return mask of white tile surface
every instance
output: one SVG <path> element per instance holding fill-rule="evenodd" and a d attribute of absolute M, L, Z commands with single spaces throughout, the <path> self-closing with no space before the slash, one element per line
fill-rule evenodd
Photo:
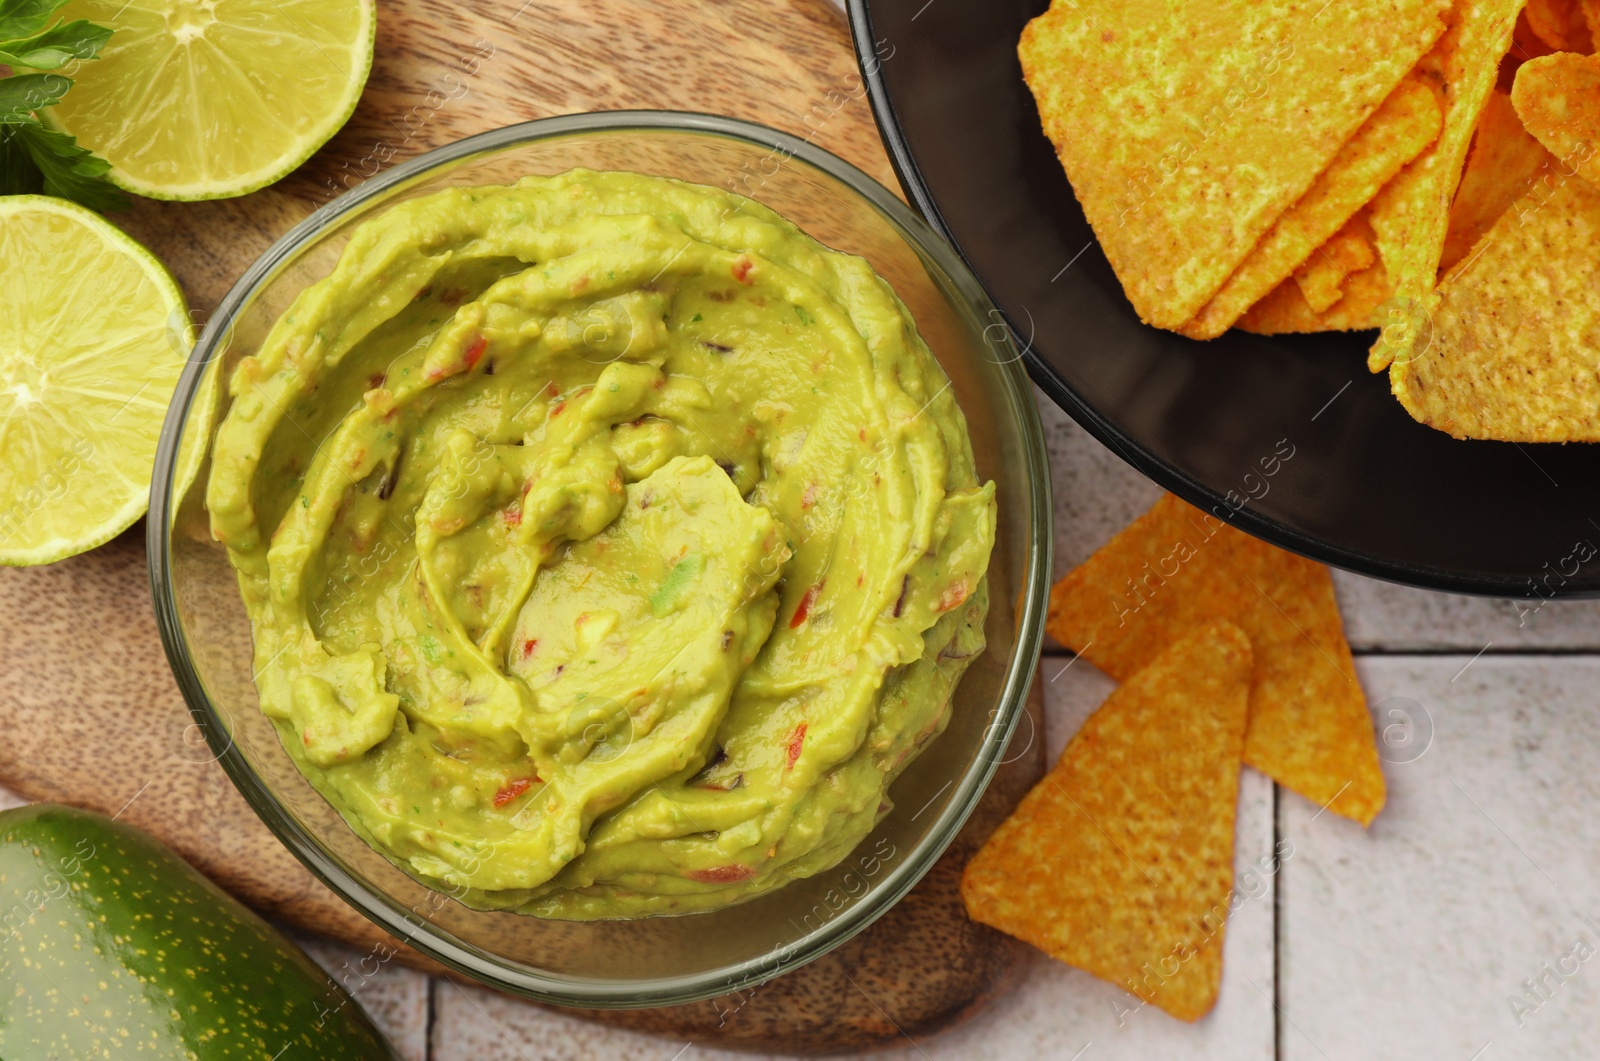
<path fill-rule="evenodd" d="M 1462 649 L 1472 653 L 1491 645 L 1491 653 L 1528 649 L 1592 649 L 1600 647 L 1600 600 L 1547 602 L 1473 597 L 1433 592 L 1381 582 L 1346 572 L 1335 571 L 1334 578 L 1349 639 L 1357 650 L 1393 652 Z"/>
<path fill-rule="evenodd" d="M 1335 581 L 1348 636 L 1354 649 L 1393 652 L 1459 649 L 1476 652 L 1492 642 L 1491 652 L 1528 648 L 1600 648 L 1600 600 L 1577 602 L 1517 602 L 1429 592 L 1335 571 Z M 1036 392 L 1047 438 L 1056 516 L 1055 571 L 1057 578 L 1080 563 L 1156 501 L 1162 491 L 1093 438 L 1051 402 Z"/>
<path fill-rule="evenodd" d="M 1524 993 L 1522 981 L 1569 954 L 1580 936 L 1600 959 L 1600 816 L 1600 658 L 1480 659 L 1461 673 L 1464 657 L 1364 659 L 1357 666 L 1381 718 L 1397 705 L 1431 721 L 1433 737 L 1419 759 L 1388 765 L 1389 804 L 1369 833 L 1329 815 L 1311 822 L 1314 808 L 1285 795 L 1281 824 L 1296 851 L 1281 875 L 1281 1000 L 1287 1017 L 1282 1042 L 1284 1061 L 1409 1061 L 1416 1058 L 1550 1061 L 1595 1057 L 1600 1030 L 1600 960 L 1568 963 L 1578 972 L 1519 1022 L 1509 1000 Z"/>
<path fill-rule="evenodd" d="M 1229 919 L 1224 952 L 1224 981 L 1216 1010 L 1194 1026 L 1180 1022 L 1086 973 L 1035 954 L 1022 985 L 966 1025 L 923 1044 L 892 1049 L 872 1055 L 885 1061 L 980 1061 L 1025 1058 L 1096 1061 L 1113 1058 L 1180 1058 L 1186 1061 L 1269 1061 L 1273 1056 L 1274 911 L 1272 880 L 1258 873 L 1248 890 L 1257 894 Z M 670 1058 L 685 1045 L 604 1028 L 485 992 L 441 982 L 435 992 L 434 1061 L 560 1061 L 594 1057 L 619 1059 Z M 1061 671 L 1055 660 L 1058 678 L 1047 685 L 1047 749 L 1052 761 L 1087 716 L 1115 685 L 1087 664 Z M 1246 769 L 1241 788 L 1237 857 L 1241 884 L 1245 868 L 1269 855 L 1274 844 L 1271 784 L 1262 776 Z M 752 1056 L 691 1047 L 678 1061 L 734 1061 Z"/>

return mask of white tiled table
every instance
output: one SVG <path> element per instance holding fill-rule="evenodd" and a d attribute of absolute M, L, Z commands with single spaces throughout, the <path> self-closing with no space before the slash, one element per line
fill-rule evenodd
<path fill-rule="evenodd" d="M 1229 921 L 1223 991 L 1214 1013 L 1186 1026 L 1085 974 L 1034 955 L 1021 986 L 968 1024 L 930 1042 L 874 1055 L 887 1061 L 1037 1057 L 1076 1061 L 1263 1061 L 1511 1061 L 1600 1057 L 1600 962 L 1572 958 L 1578 939 L 1600 952 L 1600 602 L 1548 604 L 1522 622 L 1512 603 L 1427 593 L 1336 573 L 1340 603 L 1362 681 L 1382 727 L 1403 709 L 1431 739 L 1386 748 L 1389 804 L 1370 831 L 1324 813 L 1246 769 L 1241 794 L 1237 856 L 1241 869 L 1286 837 L 1294 847 L 1276 878 Z M 745 1057 L 611 1029 L 392 966 L 361 990 L 361 999 L 408 1059 L 440 1061 L 560 1061 L 595 1058 L 673 1061 Z M 1041 399 L 1049 441 L 1057 519 L 1057 575 L 1075 565 L 1152 503 L 1160 492 Z M 1113 684 L 1086 663 L 1063 669 L 1069 656 L 1045 658 L 1049 750 L 1053 756 Z M 332 969 L 360 956 L 323 941 L 302 940 Z M 1528 996 L 1524 981 L 1542 976 L 1542 995 Z"/>

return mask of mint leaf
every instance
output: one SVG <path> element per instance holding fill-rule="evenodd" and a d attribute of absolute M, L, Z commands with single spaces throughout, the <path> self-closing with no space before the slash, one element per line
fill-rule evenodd
<path fill-rule="evenodd" d="M 35 121 L 13 126 L 8 130 L 21 145 L 42 176 L 43 194 L 64 198 L 101 212 L 113 211 L 128 208 L 129 202 L 124 193 L 103 179 L 111 165 L 77 144 L 74 137 L 45 127 Z"/>
<path fill-rule="evenodd" d="M 11 41 L 37 34 L 47 25 L 52 14 L 64 4 L 67 0 L 0 0 L 0 41 Z"/>
<path fill-rule="evenodd" d="M 0 63 L 43 70 L 55 69 L 74 59 L 85 60 L 95 58 L 112 33 L 111 28 L 96 25 L 84 19 L 55 26 L 27 39 L 8 41 L 0 40 Z"/>
<path fill-rule="evenodd" d="M 25 74 L 0 79 L 0 123 L 12 123 L 32 121 L 33 112 L 58 102 L 73 83 L 71 79 L 55 74 Z"/>

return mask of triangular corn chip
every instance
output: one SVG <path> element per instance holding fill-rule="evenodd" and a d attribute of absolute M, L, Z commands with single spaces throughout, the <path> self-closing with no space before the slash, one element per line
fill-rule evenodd
<path fill-rule="evenodd" d="M 1502 215 L 1469 257 L 1443 281 L 1432 314 L 1413 323 L 1420 340 L 1406 374 L 1395 377 L 1394 392 L 1415 419 L 1457 437 L 1526 442 L 1600 441 L 1600 216 L 1600 189 L 1579 177 L 1562 178 L 1559 172 L 1536 182 L 1532 190 Z"/>
<path fill-rule="evenodd" d="M 1341 148 L 1441 35 L 1445 0 L 1374 0 L 1358 6 L 1316 0 L 1258 0 L 1206 3 L 1191 0 L 1057 0 L 1050 11 L 1029 23 L 1018 46 L 1022 68 L 1049 136 L 1095 232 L 1141 319 L 1164 328 L 1180 328 L 1212 297 L 1288 207 L 1304 194 Z"/>
<path fill-rule="evenodd" d="M 1435 77 L 1445 105 L 1443 129 L 1434 144 L 1384 188 L 1368 210 L 1379 253 L 1399 307 L 1425 306 L 1434 291 L 1448 226 L 1449 208 L 1459 183 L 1474 128 L 1491 89 L 1496 84 L 1500 62 L 1507 53 L 1523 0 L 1458 0 L 1448 16 L 1449 28 L 1418 68 L 1423 75 Z M 1369 353 L 1368 368 L 1375 373 L 1395 363 L 1401 373 L 1411 356 L 1413 335 L 1407 327 L 1385 327 Z"/>
<path fill-rule="evenodd" d="M 1528 188 L 1552 157 L 1522 126 L 1507 92 L 1496 89 L 1489 94 L 1472 138 L 1469 156 L 1451 209 L 1440 266 L 1445 271 L 1463 259 L 1492 224 Z M 1332 240 L 1295 275 L 1299 288 L 1285 283 L 1261 300 L 1237 323 L 1241 329 L 1259 334 L 1360 330 L 1392 323 L 1381 306 L 1404 318 L 1399 305 L 1383 306 L 1395 293 L 1382 261 L 1369 263 L 1340 280 L 1340 299 L 1319 307 L 1317 301 L 1327 302 L 1326 286 L 1320 287 L 1320 298 L 1314 300 L 1307 291 L 1307 282 L 1326 285 L 1345 259 Z M 1372 234 L 1365 210 L 1350 222 L 1336 240 L 1356 231 Z"/>
<path fill-rule="evenodd" d="M 1222 334 L 1252 306 L 1316 253 L 1354 215 L 1379 192 L 1381 188 L 1435 139 L 1441 126 L 1441 110 L 1432 90 L 1418 78 L 1405 79 L 1346 144 L 1306 193 L 1280 219 L 1210 301 L 1180 331 L 1191 338 L 1208 339 Z"/>
<path fill-rule="evenodd" d="M 1380 258 L 1344 277 L 1340 284 L 1339 298 L 1321 311 L 1314 309 L 1308 301 L 1297 277 L 1282 283 L 1254 306 L 1237 324 L 1241 330 L 1264 335 L 1364 330 L 1378 326 L 1375 316 L 1394 291 Z M 1341 232 L 1341 236 L 1355 232 L 1375 244 L 1367 214 L 1364 209 Z"/>
<path fill-rule="evenodd" d="M 1378 326 L 1377 315 L 1394 293 L 1381 260 L 1343 279 L 1339 300 L 1322 312 L 1315 311 L 1307 301 L 1299 285 L 1294 280 L 1286 281 L 1253 307 L 1237 324 L 1241 330 L 1263 335 L 1365 330 Z"/>
<path fill-rule="evenodd" d="M 1600 185 L 1600 56 L 1562 53 L 1533 60 L 1520 66 L 1510 98 L 1525 129 L 1560 163 L 1560 173 L 1575 173 Z"/>
<path fill-rule="evenodd" d="M 1224 927 L 1231 903 L 1239 763 L 1251 669 L 1251 643 L 1237 627 L 1225 622 L 1203 626 L 1171 647 L 1112 693 L 1073 737 L 1056 766 L 1025 798 L 966 867 L 960 888 L 971 917 L 1033 944 L 1053 957 L 1099 976 L 1185 1020 L 1196 1020 L 1213 1007 L 1220 985 Z"/>
<path fill-rule="evenodd" d="M 1524 127 L 1507 92 L 1497 89 L 1490 94 L 1479 120 L 1463 175 L 1450 212 L 1448 232 L 1439 268 L 1446 272 L 1469 254 L 1472 249 L 1505 210 L 1524 194 L 1552 157 Z"/>
<path fill-rule="evenodd" d="M 1585 53 L 1592 51 L 1592 39 L 1581 0 L 1527 0 L 1524 13 L 1533 32 L 1554 51 Z"/>
<path fill-rule="evenodd" d="M 1509 93 L 1517 70 L 1523 62 L 1552 53 L 1552 49 L 1535 33 L 1528 22 L 1526 7 L 1518 17 L 1513 33 L 1511 47 L 1501 62 L 1497 78 L 1497 89 Z"/>
<path fill-rule="evenodd" d="M 1226 618 L 1241 627 L 1251 640 L 1256 660 L 1244 759 L 1279 783 L 1344 816 L 1368 825 L 1384 804 L 1385 789 L 1366 700 L 1357 681 L 1328 571 L 1324 566 L 1259 541 L 1167 494 L 1151 509 L 1054 586 L 1046 628 L 1052 636 L 1118 680 L 1127 680 L 1165 648 L 1205 622 Z M 1293 456 L 1292 447 L 1263 461 Z"/>
<path fill-rule="evenodd" d="M 1371 267 L 1376 260 L 1372 231 L 1363 214 L 1358 214 L 1322 246 L 1320 250 L 1295 271 L 1293 277 L 1311 309 L 1319 314 L 1325 312 L 1343 297 L 1343 287 L 1348 277 Z"/>

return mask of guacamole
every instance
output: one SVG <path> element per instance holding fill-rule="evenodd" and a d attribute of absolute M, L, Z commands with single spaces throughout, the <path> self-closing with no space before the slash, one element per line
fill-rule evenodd
<path fill-rule="evenodd" d="M 259 698 L 301 771 L 366 841 L 418 878 L 475 906 L 581 919 L 696 911 L 741 901 L 838 863 L 890 809 L 888 783 L 945 724 L 955 683 L 983 645 L 987 567 L 996 527 L 993 483 L 979 485 L 964 421 L 945 378 L 892 289 L 862 259 L 830 251 L 763 206 L 710 188 L 628 173 L 575 171 L 496 187 L 459 188 L 403 202 L 355 229 L 331 274 L 306 288 L 231 375 L 232 405 L 216 436 L 206 497 L 215 537 L 227 546 L 252 623 Z"/>

